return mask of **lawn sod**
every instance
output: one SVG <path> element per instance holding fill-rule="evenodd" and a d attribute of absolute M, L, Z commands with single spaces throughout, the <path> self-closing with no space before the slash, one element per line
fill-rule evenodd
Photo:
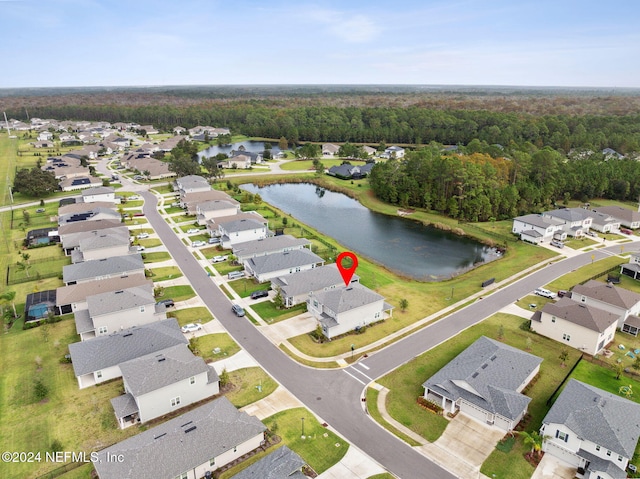
<path fill-rule="evenodd" d="M 190 285 L 179 285 L 175 286 L 164 287 L 164 298 L 172 298 L 175 302 L 182 301 L 195 297 L 196 295 L 194 291 Z"/>
<path fill-rule="evenodd" d="M 243 278 L 229 282 L 229 286 L 242 298 L 248 297 L 255 291 L 262 290 L 266 290 L 270 289 L 271 282 L 259 283 L 252 278 Z"/>
<path fill-rule="evenodd" d="M 183 276 L 182 271 L 176 266 L 170 266 L 166 267 L 161 267 L 149 269 L 152 273 L 151 279 L 155 282 L 159 282 L 167 280 L 175 279 Z"/>
<path fill-rule="evenodd" d="M 262 302 L 251 305 L 252 309 L 264 320 L 269 324 L 289 319 L 305 312 L 306 312 L 306 303 L 299 304 L 291 308 L 287 308 L 277 309 L 272 301 L 264 301 Z"/>
<path fill-rule="evenodd" d="M 296 408 L 283 411 L 264 419 L 263 422 L 269 429 L 282 438 L 283 442 L 291 449 L 301 456 L 316 472 L 320 474 L 339 462 L 348 450 L 348 443 L 320 424 L 315 417 L 305 408 Z M 304 424 L 304 439 L 302 439 L 302 428 Z"/>
<path fill-rule="evenodd" d="M 171 258 L 170 253 L 162 251 L 160 252 L 143 252 L 142 254 L 143 260 L 145 264 L 170 260 Z"/>
<path fill-rule="evenodd" d="M 199 322 L 203 324 L 213 319 L 212 315 L 206 307 L 193 307 L 189 308 L 181 309 L 167 312 L 167 316 L 170 317 L 175 318 L 180 326 L 190 323 L 195 323 Z M 165 299 L 173 299 L 165 295 L 164 295 L 158 300 Z"/>
<path fill-rule="evenodd" d="M 268 396 L 276 389 L 278 385 L 264 370 L 259 367 L 250 367 L 229 372 L 229 378 L 232 388 L 225 395 L 234 406 L 240 408 L 260 400 Z"/>
<path fill-rule="evenodd" d="M 203 358 L 207 362 L 214 362 L 226 358 L 235 354 L 240 351 L 240 348 L 236 342 L 226 333 L 214 333 L 196 337 L 192 340 L 194 352 Z"/>
<path fill-rule="evenodd" d="M 368 387 L 366 393 L 366 400 L 367 410 L 373 419 L 379 423 L 384 425 L 385 428 L 407 443 L 412 446 L 418 446 L 422 445 L 403 433 L 387 422 L 385 420 L 380 413 L 377 402 L 379 395 L 379 391 L 371 387 Z"/>

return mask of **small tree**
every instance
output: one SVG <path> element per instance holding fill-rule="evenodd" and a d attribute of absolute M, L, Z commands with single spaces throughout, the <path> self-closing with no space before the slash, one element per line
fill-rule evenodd
<path fill-rule="evenodd" d="M 399 305 L 402 312 L 405 312 L 408 307 L 409 303 L 407 299 L 406 298 L 402 298 L 400 301 Z"/>
<path fill-rule="evenodd" d="M 64 450 L 63 444 L 58 440 L 56 439 L 54 439 L 51 444 L 50 447 L 50 451 L 54 453 L 56 452 L 60 452 Z"/>
<path fill-rule="evenodd" d="M 273 301 L 275 307 L 279 310 L 283 308 L 284 306 L 284 300 L 282 297 L 280 288 L 276 287 L 276 294 Z"/>
<path fill-rule="evenodd" d="M 165 288 L 161 286 L 158 286 L 154 287 L 154 297 L 157 298 L 164 296 L 164 292 Z"/>
<path fill-rule="evenodd" d="M 47 387 L 40 378 L 35 380 L 33 387 L 33 394 L 36 401 L 41 401 L 47 397 L 49 392 Z"/>
<path fill-rule="evenodd" d="M 624 371 L 624 364 L 621 362 L 614 364 L 614 369 L 616 377 L 616 380 L 620 380 L 620 378 L 622 374 Z"/>
<path fill-rule="evenodd" d="M 504 337 L 505 333 L 504 326 L 501 324 L 500 324 L 497 335 L 499 340 L 502 340 Z"/>
<path fill-rule="evenodd" d="M 0 294 L 0 299 L 4 302 L 11 303 L 13 311 L 13 316 L 15 320 L 18 317 L 15 305 L 15 301 L 16 293 L 15 291 L 5 291 L 1 296 Z"/>
<path fill-rule="evenodd" d="M 538 457 L 540 457 L 541 453 L 543 441 L 549 436 L 541 436 L 539 432 L 535 431 L 528 433 L 525 431 L 519 432 L 523 437 L 523 443 L 527 446 L 531 446 L 531 452 Z"/>
<path fill-rule="evenodd" d="M 640 370 L 640 356 L 637 356 L 634 361 L 632 365 L 632 368 L 635 370 Z"/>
<path fill-rule="evenodd" d="M 563 349 L 560 354 L 559 358 L 561 361 L 561 367 L 565 367 L 566 366 L 565 362 L 568 358 L 569 357 L 569 353 L 568 350 L 564 349 Z"/>
<path fill-rule="evenodd" d="M 224 367 L 219 376 L 219 381 L 220 387 L 224 387 L 229 384 L 230 380 L 229 374 L 226 368 L 225 369 Z"/>

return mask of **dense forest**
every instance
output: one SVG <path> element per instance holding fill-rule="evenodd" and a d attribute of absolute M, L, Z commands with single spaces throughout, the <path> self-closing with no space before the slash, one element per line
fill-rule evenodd
<path fill-rule="evenodd" d="M 521 214 L 549 209 L 574 199 L 586 202 L 593 198 L 603 197 L 621 200 L 637 201 L 640 195 L 640 162 L 631 159 L 606 157 L 601 154 L 575 153 L 567 157 L 548 147 L 538 149 L 530 145 L 530 149 L 513 149 L 501 158 L 487 154 L 490 146 L 474 140 L 466 149 L 466 153 L 445 153 L 436 145 L 408 152 L 405 158 L 377 163 L 370 174 L 370 183 L 375 194 L 384 201 L 406 207 L 424 207 L 465 221 L 482 221 L 511 218 Z"/>

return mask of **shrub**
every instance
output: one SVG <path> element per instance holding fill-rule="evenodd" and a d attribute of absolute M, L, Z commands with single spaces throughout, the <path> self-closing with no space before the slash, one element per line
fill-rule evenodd
<path fill-rule="evenodd" d="M 35 401 L 40 401 L 46 398 L 49 392 L 47 386 L 43 383 L 41 379 L 40 380 L 39 378 L 35 380 L 34 385 L 33 393 Z"/>
<path fill-rule="evenodd" d="M 438 414 L 442 414 L 443 408 L 439 405 L 432 401 L 426 399 L 422 396 L 417 397 L 417 403 L 422 407 Z"/>

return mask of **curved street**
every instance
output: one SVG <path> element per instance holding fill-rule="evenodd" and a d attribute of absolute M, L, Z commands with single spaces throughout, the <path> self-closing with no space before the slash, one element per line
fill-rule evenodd
<path fill-rule="evenodd" d="M 348 440 L 373 458 L 390 471 L 404 479 L 428 477 L 449 478 L 455 477 L 388 432 L 368 417 L 363 407 L 364 385 L 396 368 L 420 354 L 489 316 L 540 286 L 567 272 L 589 263 L 593 254 L 597 260 L 615 253 L 618 245 L 589 252 L 556 262 L 478 301 L 342 370 L 323 370 L 310 368 L 296 363 L 272 343 L 247 318 L 238 318 L 231 311 L 231 302 L 214 283 L 157 210 L 157 197 L 149 191 L 142 191 L 145 201 L 143 210 L 146 217 L 197 293 L 233 338 L 271 375 L 310 409 Z M 625 245 L 626 251 L 637 251 L 639 243 Z M 355 367 L 364 364 L 366 372 Z"/>

